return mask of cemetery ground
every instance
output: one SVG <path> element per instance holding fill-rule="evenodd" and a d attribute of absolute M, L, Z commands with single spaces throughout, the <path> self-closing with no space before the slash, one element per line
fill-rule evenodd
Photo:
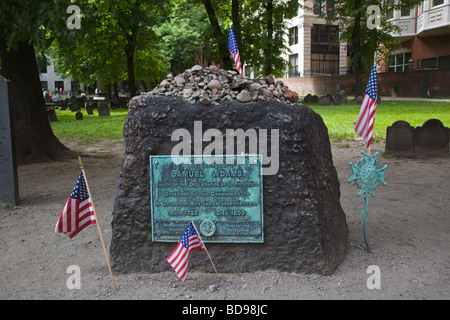
<path fill-rule="evenodd" d="M 97 229 L 93 224 L 71 240 L 63 234 L 54 234 L 53 229 L 80 172 L 77 160 L 34 164 L 19 166 L 20 205 L 16 207 L 0 203 L 0 299 L 138 299 L 189 300 L 282 299 L 447 299 L 450 295 L 450 224 L 449 213 L 450 161 L 448 157 L 420 158 L 383 157 L 385 128 L 398 120 L 404 120 L 417 127 L 430 118 L 437 118 L 449 127 L 449 104 L 421 104 L 399 102 L 398 113 L 386 120 L 383 111 L 394 103 L 382 103 L 377 112 L 375 135 L 376 139 L 370 151 L 380 153 L 378 159 L 382 165 L 388 165 L 385 177 L 388 186 L 378 186 L 375 198 L 370 197 L 367 233 L 372 253 L 366 252 L 361 230 L 361 212 L 363 208 L 363 198 L 355 196 L 359 189 L 346 181 L 352 175 L 348 162 L 360 160 L 364 142 L 353 137 L 352 126 L 359 107 L 345 105 L 340 107 L 350 110 L 339 115 L 336 107 L 312 107 L 322 116 L 330 131 L 333 159 L 339 177 L 342 205 L 349 229 L 349 248 L 345 261 L 330 275 L 309 274 L 268 270 L 251 273 L 221 273 L 219 265 L 215 265 L 221 277 L 216 277 L 212 265 L 209 273 L 188 272 L 188 282 L 182 283 L 168 263 L 166 272 L 154 274 L 142 273 L 114 274 L 118 290 L 113 289 Z M 82 156 L 93 199 L 107 248 L 110 244 L 112 212 L 118 188 L 118 174 L 123 154 L 123 140 L 116 137 L 114 132 L 121 134 L 121 126 L 103 123 L 107 127 L 101 130 L 85 115 L 85 121 L 67 120 L 68 127 L 79 128 L 73 134 L 61 132 L 57 127 L 65 125 L 63 113 L 58 113 L 59 123 L 52 124 L 55 132 L 62 142 Z M 68 289 L 67 282 L 73 273 L 67 273 L 68 266 L 79 266 L 81 273 L 81 289 Z M 380 273 L 380 288 L 372 288 L 373 273 L 370 266 L 378 266 Z M 113 111 L 110 118 L 92 119 L 97 122 L 115 121 L 114 116 L 123 121 L 126 114 L 117 114 Z M 207 255 L 199 250 L 192 255 L 204 255 L 204 263 L 210 265 Z M 425 113 L 417 115 L 411 108 L 415 105 Z M 110 140 L 99 133 L 107 130 Z M 425 111 L 427 105 L 437 109 Z M 67 117 L 76 118 L 73 112 Z"/>

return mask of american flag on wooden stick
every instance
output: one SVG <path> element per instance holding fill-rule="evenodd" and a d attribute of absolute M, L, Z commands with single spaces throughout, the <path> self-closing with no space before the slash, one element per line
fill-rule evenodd
<path fill-rule="evenodd" d="M 204 246 L 203 242 L 197 232 L 192 220 L 191 219 L 186 229 L 182 235 L 177 245 L 173 251 L 169 255 L 166 259 L 173 268 L 178 276 L 182 281 L 186 282 L 188 265 L 189 255 L 190 252 L 196 250 L 200 250 L 206 251 L 206 247 Z"/>
<path fill-rule="evenodd" d="M 55 226 L 54 231 L 58 233 L 66 233 L 71 239 L 86 227 L 91 224 L 96 224 L 95 216 L 83 173 L 81 173 L 77 182 Z"/>
<path fill-rule="evenodd" d="M 236 38 L 233 30 L 231 26 L 230 25 L 230 29 L 228 37 L 228 44 L 229 50 L 235 63 L 236 70 L 238 71 L 241 76 L 243 75 L 242 66 L 239 51 L 237 44 Z"/>
<path fill-rule="evenodd" d="M 368 83 L 360 110 L 359 116 L 355 125 L 355 131 L 365 140 L 367 149 L 370 146 L 373 138 L 373 129 L 375 117 L 376 108 L 377 104 L 377 89 L 378 85 L 377 80 L 377 72 L 375 63 L 374 63 Z"/>

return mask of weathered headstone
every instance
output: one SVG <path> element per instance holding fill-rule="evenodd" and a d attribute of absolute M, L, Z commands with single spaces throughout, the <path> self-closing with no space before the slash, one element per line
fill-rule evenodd
<path fill-rule="evenodd" d="M 57 122 L 58 120 L 55 110 L 56 109 L 49 109 L 48 111 L 47 109 L 47 114 L 50 122 Z"/>
<path fill-rule="evenodd" d="M 76 120 L 83 120 L 83 113 L 80 111 L 79 110 L 76 114 Z"/>
<path fill-rule="evenodd" d="M 324 106 L 329 106 L 331 101 L 330 102 L 330 98 L 327 94 L 326 96 L 321 96 L 319 99 L 319 105 Z"/>
<path fill-rule="evenodd" d="M 361 105 L 363 101 L 363 97 L 362 96 L 358 96 L 357 98 L 356 96 L 355 102 L 357 105 Z"/>
<path fill-rule="evenodd" d="M 425 122 L 421 127 L 416 127 L 414 137 L 414 146 L 416 154 L 449 154 L 449 149 L 450 129 L 444 126 L 440 120 L 436 119 L 430 119 Z"/>
<path fill-rule="evenodd" d="M 8 81 L 0 76 L 0 115 L 1 113 L 0 122 L 0 202 L 6 202 L 12 204 L 17 205 L 19 201 L 19 196 L 18 179 L 17 166 L 15 158 L 15 153 L 13 140 L 14 136 L 14 129 L 10 109 L 8 95 Z"/>
<path fill-rule="evenodd" d="M 86 111 L 88 115 L 92 115 L 94 114 L 93 112 L 93 108 L 94 110 L 93 104 L 92 102 L 88 102 L 86 105 Z"/>
<path fill-rule="evenodd" d="M 341 105 L 341 102 L 342 98 L 340 94 L 335 94 L 333 97 L 333 105 Z"/>
<path fill-rule="evenodd" d="M 303 101 L 306 103 L 313 103 L 313 97 L 312 95 L 308 93 L 305 97 Z"/>
<path fill-rule="evenodd" d="M 273 145 L 272 137 L 279 137 L 279 163 L 276 174 L 263 175 L 263 187 L 264 243 L 207 243 L 208 250 L 219 272 L 251 272 L 256 270 L 273 269 L 282 271 L 311 272 L 329 274 L 344 260 L 348 246 L 348 229 L 345 216 L 340 204 L 339 180 L 333 164 L 328 134 L 322 118 L 306 106 L 280 103 L 274 100 L 242 103 L 236 101 L 222 102 L 213 108 L 174 97 L 148 95 L 136 96 L 131 100 L 127 118 L 123 128 L 125 153 L 119 175 L 119 189 L 113 209 L 112 236 L 110 251 L 112 266 L 116 271 L 125 272 L 141 271 L 159 272 L 172 270 L 165 258 L 175 248 L 176 242 L 152 242 L 152 222 L 149 156 L 170 156 L 174 148 L 180 141 L 171 141 L 174 130 L 181 130 L 187 142 L 200 145 L 203 151 L 212 144 L 205 136 L 209 129 L 226 135 L 228 130 L 255 130 L 261 135 L 264 131 L 267 136 L 260 136 L 258 154 L 264 141 Z M 189 261 L 189 270 L 212 272 L 206 256 L 193 254 Z M 194 123 L 201 121 L 200 138 L 196 136 Z M 211 211 L 210 216 L 213 222 L 215 214 Z M 247 144 L 245 153 L 251 153 Z M 186 183 L 194 182 L 186 178 Z M 181 206 L 187 210 L 193 208 Z M 189 220 L 186 216 L 186 227 Z M 274 128 L 279 134 L 275 135 Z"/>
<path fill-rule="evenodd" d="M 414 128 L 408 122 L 399 120 L 392 124 L 392 126 L 387 127 L 386 138 L 385 153 L 393 153 L 396 155 L 414 155 Z"/>
<path fill-rule="evenodd" d="M 339 94 L 341 97 L 341 102 L 345 102 L 343 103 L 347 102 L 348 98 L 347 92 L 345 90 L 341 90 L 340 89 Z"/>
<path fill-rule="evenodd" d="M 98 108 L 99 117 L 100 116 L 110 116 L 110 110 L 109 105 L 104 102 L 100 102 Z"/>

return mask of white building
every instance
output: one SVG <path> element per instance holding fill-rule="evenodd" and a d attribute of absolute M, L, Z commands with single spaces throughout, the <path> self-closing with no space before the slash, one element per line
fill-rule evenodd
<path fill-rule="evenodd" d="M 289 29 L 289 40 L 288 44 L 291 52 L 286 58 L 289 62 L 291 69 L 285 77 L 302 77 L 326 75 L 342 75 L 347 74 L 348 65 L 347 46 L 344 42 L 335 47 L 330 45 L 334 37 L 338 35 L 338 22 L 331 26 L 326 26 L 325 18 L 319 18 L 317 14 L 333 11 L 334 2 L 325 0 L 317 1 L 306 0 L 301 3 L 310 9 L 299 9 L 298 15 L 286 22 Z"/>
<path fill-rule="evenodd" d="M 39 69 L 40 75 L 41 87 L 45 88 L 54 92 L 62 88 L 66 94 L 69 90 L 72 90 L 72 82 L 71 78 L 62 78 L 55 73 L 55 67 L 53 62 L 49 59 L 49 65 L 48 65 L 40 70 Z"/>

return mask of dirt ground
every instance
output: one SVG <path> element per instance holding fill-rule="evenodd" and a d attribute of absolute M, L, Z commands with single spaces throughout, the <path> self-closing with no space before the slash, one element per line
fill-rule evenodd
<path fill-rule="evenodd" d="M 299 273 L 288 273 L 271 270 L 249 273 L 220 274 L 220 264 L 216 266 L 220 275 L 218 279 L 211 266 L 211 273 L 189 272 L 187 283 L 181 282 L 168 263 L 166 272 L 155 274 L 138 273 L 113 275 L 119 290 L 113 288 L 96 226 L 89 226 L 71 241 L 66 235 L 53 233 L 53 229 L 80 172 L 77 160 L 19 166 L 20 206 L 0 205 L 0 299 L 148 299 L 177 300 L 244 300 L 342 299 L 448 299 L 450 295 L 450 218 L 449 214 L 450 166 L 449 158 L 416 159 L 378 158 L 382 165 L 389 165 L 385 175 L 387 185 L 376 188 L 376 198 L 370 198 L 367 231 L 372 253 L 366 252 L 361 230 L 361 214 L 364 199 L 356 196 L 358 189 L 346 180 L 352 175 L 348 162 L 361 159 L 362 142 L 346 142 L 332 145 L 333 158 L 341 186 L 341 203 L 346 215 L 349 231 L 349 250 L 345 261 L 329 276 Z M 105 242 L 108 249 L 111 239 L 112 210 L 118 187 L 118 173 L 123 153 L 123 141 L 105 142 L 88 145 L 79 145 L 74 141 L 63 140 L 65 144 L 82 154 L 86 173 Z M 73 274 L 66 271 L 73 265 L 78 266 L 81 273 L 81 289 L 68 289 L 67 281 Z M 378 273 L 369 266 L 378 266 L 380 288 L 370 289 L 373 277 Z M 371 153 L 384 151 L 384 144 L 376 142 Z M 200 250 L 191 254 L 204 254 Z"/>

